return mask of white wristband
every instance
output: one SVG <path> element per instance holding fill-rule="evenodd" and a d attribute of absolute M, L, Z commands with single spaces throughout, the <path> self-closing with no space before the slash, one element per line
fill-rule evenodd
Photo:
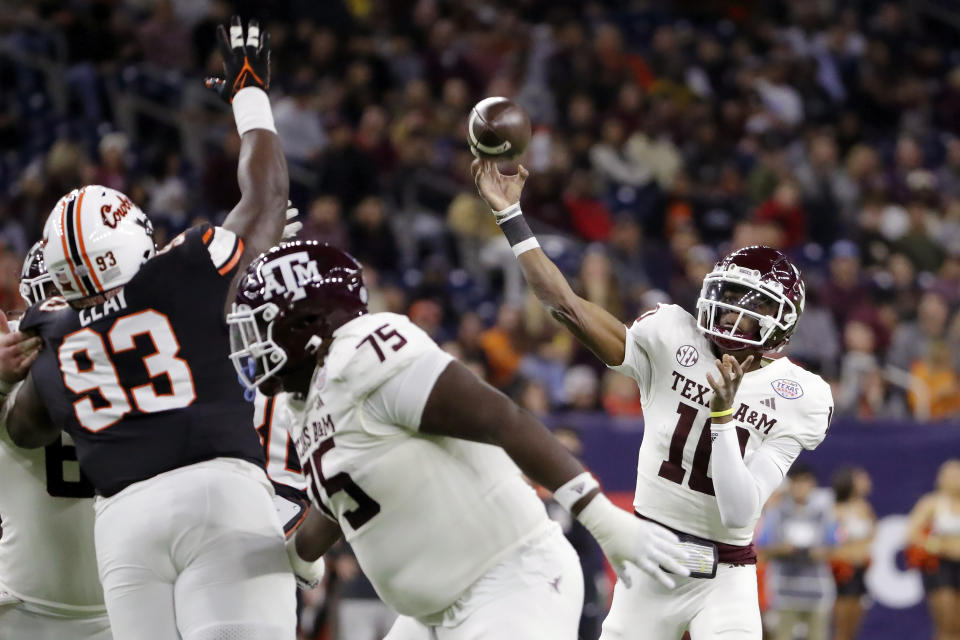
<path fill-rule="evenodd" d="M 512 246 L 512 250 L 517 258 L 524 252 L 540 247 L 539 243 L 535 237 L 530 238 Z"/>
<path fill-rule="evenodd" d="M 495 220 L 498 225 L 502 225 L 504 222 L 522 214 L 519 202 L 518 202 L 499 211 L 493 211 L 495 218 Z"/>
<path fill-rule="evenodd" d="M 255 87 L 246 87 L 236 93 L 232 101 L 232 107 L 238 132 L 241 137 L 247 132 L 254 129 L 265 129 L 276 134 L 276 130 L 269 99 L 267 95 L 262 89 Z"/>
<path fill-rule="evenodd" d="M 576 476 L 554 491 L 553 496 L 554 500 L 570 513 L 574 504 L 594 489 L 600 486 L 597 480 L 593 477 L 591 473 L 586 471 Z"/>

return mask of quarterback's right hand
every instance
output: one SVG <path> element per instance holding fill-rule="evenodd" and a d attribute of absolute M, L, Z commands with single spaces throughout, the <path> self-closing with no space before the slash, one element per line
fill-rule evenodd
<path fill-rule="evenodd" d="M 474 179 L 480 195 L 494 212 L 502 211 L 519 202 L 522 190 L 529 173 L 522 165 L 518 165 L 518 173 L 513 175 L 506 175 L 500 172 L 495 159 L 475 159 L 471 166 Z"/>
<path fill-rule="evenodd" d="M 654 523 L 642 520 L 630 513 L 615 506 L 602 494 L 597 494 L 576 517 L 591 533 L 599 544 L 618 575 L 627 587 L 631 587 L 631 581 L 626 571 L 626 562 L 635 565 L 668 588 L 674 588 L 676 583 L 670 574 L 688 576 L 690 571 L 680 563 L 686 559 L 687 551 L 681 547 L 678 537 L 668 530 Z"/>
<path fill-rule="evenodd" d="M 222 24 L 217 28 L 217 42 L 224 66 L 224 77 L 209 77 L 204 81 L 207 87 L 217 92 L 227 103 L 231 103 L 235 95 L 243 88 L 254 87 L 267 91 L 270 84 L 270 41 L 269 32 L 261 31 L 258 20 L 249 20 L 245 36 L 240 16 L 233 16 L 228 35 Z"/>

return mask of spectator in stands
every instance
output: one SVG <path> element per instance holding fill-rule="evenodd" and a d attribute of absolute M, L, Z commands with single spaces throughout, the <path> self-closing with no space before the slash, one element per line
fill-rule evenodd
<path fill-rule="evenodd" d="M 834 511 L 837 524 L 837 544 L 831 549 L 830 562 L 836 584 L 837 596 L 833 613 L 834 640 L 855 640 L 858 632 L 864 611 L 864 601 L 867 595 L 865 573 L 870 562 L 871 546 L 876 526 L 877 518 L 868 500 L 872 485 L 869 474 L 862 467 L 845 467 L 835 471 L 832 482 L 834 495 Z"/>
<path fill-rule="evenodd" d="M 766 512 L 757 542 L 769 563 L 768 581 L 773 591 L 772 606 L 779 616 L 775 640 L 794 640 L 797 625 L 803 623 L 807 628 L 807 640 L 826 640 L 829 636 L 830 613 L 835 596 L 835 588 L 827 559 L 833 542 L 836 528 L 831 497 L 817 490 L 817 479 L 811 468 L 801 463 L 795 463 L 787 473 L 788 490 L 778 503 Z"/>
<path fill-rule="evenodd" d="M 289 162 L 304 166 L 318 159 L 329 140 L 319 109 L 319 100 L 315 94 L 317 81 L 309 67 L 302 67 L 297 70 L 292 84 L 286 96 L 279 99 L 272 107 L 277 132 L 283 144 L 284 152 Z"/>
<path fill-rule="evenodd" d="M 863 322 L 854 320 L 849 322 L 844 329 L 844 342 L 845 352 L 841 361 L 839 390 L 836 394 L 836 410 L 838 415 L 851 415 L 863 419 L 867 419 L 880 415 L 889 415 L 884 410 L 886 399 L 886 385 L 880 364 L 875 354 L 876 350 L 875 334 L 871 326 Z"/>
<path fill-rule="evenodd" d="M 127 154 L 130 141 L 124 133 L 114 132 L 103 136 L 100 141 L 98 148 L 100 158 L 100 162 L 96 169 L 96 179 L 97 183 L 124 193 L 128 191 L 128 179 Z"/>
<path fill-rule="evenodd" d="M 937 477 L 935 490 L 921 498 L 911 511 L 907 525 L 906 538 L 913 551 L 912 564 L 920 567 L 928 605 L 934 625 L 935 637 L 939 639 L 950 639 L 960 634 L 960 558 L 960 460 L 950 459 L 941 465 Z"/>
<path fill-rule="evenodd" d="M 870 305 L 871 301 L 867 284 L 861 276 L 859 250 L 851 241 L 842 240 L 835 243 L 830 250 L 829 277 L 821 289 L 821 303 L 833 313 L 835 322 L 838 327 L 843 327 L 854 311 Z"/>
<path fill-rule="evenodd" d="M 912 365 L 910 371 L 913 378 L 913 383 L 908 398 L 915 417 L 921 420 L 942 420 L 960 416 L 960 378 L 947 342 L 943 340 L 927 341 L 927 353 Z M 920 396 L 923 396 L 924 405 L 921 405 Z"/>
<path fill-rule="evenodd" d="M 512 305 L 502 304 L 498 311 L 495 325 L 481 333 L 480 344 L 490 369 L 489 381 L 496 387 L 503 389 L 513 382 L 519 367 L 522 356 L 521 316 L 519 310 Z"/>
<path fill-rule="evenodd" d="M 771 198 L 761 204 L 755 213 L 756 220 L 760 222 L 772 223 L 779 227 L 782 233 L 782 246 L 787 249 L 797 248 L 807 238 L 807 215 L 804 209 L 799 188 L 795 182 L 788 180 L 783 180 L 776 188 Z"/>
<path fill-rule="evenodd" d="M 400 251 L 394 232 L 390 224 L 383 200 L 376 196 L 367 196 L 359 202 L 354 211 L 348 227 L 350 253 L 364 264 L 369 264 L 380 270 L 389 271 L 398 271 L 401 265 Z"/>
<path fill-rule="evenodd" d="M 929 290 L 920 299 L 917 311 L 916 320 L 902 324 L 895 330 L 886 359 L 887 363 L 898 368 L 909 371 L 914 364 L 931 352 L 931 344 L 937 341 L 941 341 L 946 337 L 947 321 L 949 317 L 949 307 L 941 294 Z"/>
<path fill-rule="evenodd" d="M 321 195 L 313 200 L 308 207 L 306 219 L 302 230 L 298 236 L 304 239 L 327 243 L 339 248 L 348 248 L 348 236 L 342 220 L 342 208 L 340 200 L 335 195 Z"/>

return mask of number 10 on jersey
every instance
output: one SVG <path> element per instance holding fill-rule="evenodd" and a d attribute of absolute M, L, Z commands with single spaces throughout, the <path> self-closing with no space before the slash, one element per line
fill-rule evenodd
<path fill-rule="evenodd" d="M 686 474 L 683 464 L 683 453 L 692 428 L 699 414 L 697 407 L 680 402 L 677 408 L 679 417 L 670 442 L 668 459 L 661 463 L 658 476 L 681 485 Z M 708 474 L 709 463 L 712 451 L 710 421 L 708 418 L 702 429 L 694 454 L 688 482 L 689 489 L 712 496 L 715 495 L 713 483 Z M 746 444 L 749 438 L 749 431 L 741 427 L 736 428 L 741 454 L 744 455 Z"/>

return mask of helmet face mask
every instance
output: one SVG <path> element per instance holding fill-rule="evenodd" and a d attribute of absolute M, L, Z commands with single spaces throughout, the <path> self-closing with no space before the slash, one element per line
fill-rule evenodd
<path fill-rule="evenodd" d="M 726 257 L 705 277 L 697 306 L 697 321 L 699 330 L 718 346 L 726 350 L 751 349 L 761 351 L 779 351 L 787 343 L 803 310 L 804 288 L 799 272 L 781 252 L 765 247 L 747 247 Z M 734 322 L 727 321 L 736 314 Z"/>
<path fill-rule="evenodd" d="M 48 273 L 44 262 L 42 241 L 38 241 L 29 250 L 22 266 L 19 287 L 19 293 L 29 307 L 48 298 L 59 294 L 52 276 Z"/>
<path fill-rule="evenodd" d="M 234 303 L 232 312 L 227 316 L 227 322 L 230 330 L 231 358 L 241 383 L 248 389 L 255 389 L 278 374 L 289 360 L 286 351 L 273 339 L 274 321 L 279 313 L 279 307 L 273 303 L 266 303 L 254 309 L 245 304 Z"/>

